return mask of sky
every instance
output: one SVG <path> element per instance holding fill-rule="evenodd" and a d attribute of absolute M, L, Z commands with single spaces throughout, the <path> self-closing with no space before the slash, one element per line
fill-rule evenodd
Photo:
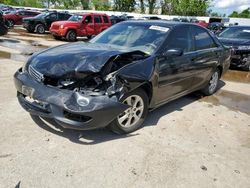
<path fill-rule="evenodd" d="M 217 12 L 221 14 L 225 14 L 228 15 L 234 11 L 241 11 L 249 7 L 250 7 L 250 0 L 214 0 L 213 2 L 213 6 L 211 8 L 213 12 Z"/>

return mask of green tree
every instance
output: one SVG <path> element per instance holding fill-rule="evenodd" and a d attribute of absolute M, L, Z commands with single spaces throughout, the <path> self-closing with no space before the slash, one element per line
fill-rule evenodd
<path fill-rule="evenodd" d="M 109 1 L 107 0 L 92 0 L 92 3 L 96 11 L 97 10 L 105 10 L 103 11 L 109 10 L 111 6 L 110 5 Z"/>
<path fill-rule="evenodd" d="M 144 0 L 141 0 L 139 1 L 140 5 L 140 11 L 141 13 L 145 13 L 145 5 Z"/>
<path fill-rule="evenodd" d="M 229 17 L 242 18 L 250 18 L 250 8 L 248 8 L 246 9 L 239 13 L 240 12 L 234 11 L 229 15 Z"/>
<path fill-rule="evenodd" d="M 113 8 L 115 11 L 119 11 L 130 12 L 134 11 L 136 3 L 135 0 L 114 0 L 114 4 Z"/>

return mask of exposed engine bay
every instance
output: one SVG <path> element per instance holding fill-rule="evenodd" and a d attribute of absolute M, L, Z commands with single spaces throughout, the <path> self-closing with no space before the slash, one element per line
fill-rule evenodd
<path fill-rule="evenodd" d="M 116 81 L 116 77 L 117 71 L 128 65 L 132 63 L 136 63 L 137 61 L 142 60 L 148 57 L 148 55 L 140 51 L 134 51 L 132 52 L 124 53 L 113 56 L 109 58 L 109 59 L 102 68 L 101 71 L 96 73 L 92 72 L 79 72 L 73 71 L 66 74 L 62 76 L 50 76 L 44 75 L 42 80 L 45 85 L 56 87 L 63 89 L 72 90 L 76 92 L 80 92 L 80 93 L 93 96 L 98 95 L 104 95 L 106 94 L 111 95 L 115 93 L 114 91 L 110 92 L 113 90 L 117 90 L 116 86 L 119 84 Z"/>

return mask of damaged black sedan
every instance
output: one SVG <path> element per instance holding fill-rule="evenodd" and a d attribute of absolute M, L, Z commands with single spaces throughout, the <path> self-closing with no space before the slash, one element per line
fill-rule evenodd
<path fill-rule="evenodd" d="M 129 21 L 117 24 L 103 32 L 87 43 L 79 42 L 59 46 L 34 54 L 22 68 L 15 73 L 14 79 L 19 102 L 25 110 L 34 115 L 55 120 L 61 127 L 82 130 L 88 130 L 108 126 L 116 133 L 128 133 L 138 129 L 146 118 L 148 110 L 153 109 L 175 99 L 197 90 L 201 90 L 207 95 L 211 95 L 216 91 L 220 77 L 228 69 L 230 61 L 230 51 L 223 46 L 209 31 L 196 25 L 161 21 Z"/>
<path fill-rule="evenodd" d="M 250 27 L 248 26 L 232 26 L 234 27 L 230 27 L 223 32 L 218 36 L 219 39 L 224 45 L 233 49 L 232 54 L 231 68 L 240 68 L 247 71 L 250 71 Z"/>

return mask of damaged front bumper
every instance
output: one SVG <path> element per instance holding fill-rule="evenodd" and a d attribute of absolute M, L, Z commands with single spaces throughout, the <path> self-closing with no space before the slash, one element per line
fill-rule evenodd
<path fill-rule="evenodd" d="M 87 130 L 99 128 L 104 127 L 114 120 L 117 116 L 129 108 L 129 106 L 119 102 L 115 96 L 111 97 L 105 95 L 95 96 L 85 95 L 79 92 L 69 90 L 65 90 L 50 86 L 47 86 L 42 83 L 35 80 L 30 77 L 28 73 L 24 72 L 23 73 L 21 69 L 14 74 L 14 80 L 17 91 L 17 95 L 19 102 L 24 109 L 30 113 L 42 117 L 53 118 L 58 124 L 65 128 L 68 128 L 80 130 Z"/>

